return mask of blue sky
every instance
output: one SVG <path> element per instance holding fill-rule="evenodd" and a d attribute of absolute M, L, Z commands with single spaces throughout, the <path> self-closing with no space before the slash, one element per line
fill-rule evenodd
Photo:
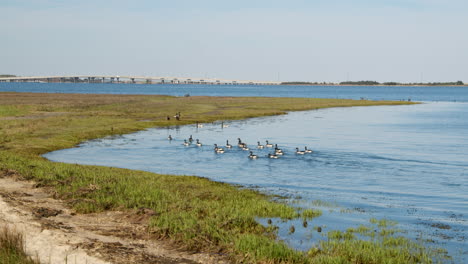
<path fill-rule="evenodd" d="M 282 81 L 326 81 L 365 80 L 415 82 L 424 81 L 468 81 L 468 36 L 466 28 L 468 24 L 468 1 L 454 0 L 348 0 L 304 0 L 282 1 L 277 0 L 225 1 L 203 0 L 141 1 L 75 0 L 62 1 L 54 0 L 0 0 L 0 72 L 21 75 L 39 75 L 100 74 L 209 77 Z"/>

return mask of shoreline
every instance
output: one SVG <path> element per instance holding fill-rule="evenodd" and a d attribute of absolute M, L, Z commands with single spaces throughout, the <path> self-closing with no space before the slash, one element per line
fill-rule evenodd
<path fill-rule="evenodd" d="M 121 208 L 132 208 L 133 201 L 101 201 L 101 196 L 105 190 L 108 179 L 118 179 L 115 184 L 123 183 L 127 190 L 117 196 L 127 195 L 131 198 L 134 194 L 129 190 L 129 186 L 135 185 L 136 189 L 146 188 L 155 182 L 156 178 L 163 180 L 160 184 L 170 181 L 171 185 L 176 185 L 174 189 L 177 199 L 183 198 L 176 193 L 181 192 L 186 196 L 187 183 L 192 187 L 198 186 L 200 193 L 193 196 L 199 198 L 208 195 L 208 200 L 199 200 L 206 204 L 204 208 L 210 208 L 212 198 L 221 199 L 225 203 L 229 204 L 229 200 L 224 201 L 222 197 L 226 195 L 234 195 L 232 199 L 241 199 L 236 201 L 246 204 L 247 213 L 239 211 L 238 215 L 247 214 L 240 224 L 252 229 L 252 235 L 246 236 L 240 236 L 240 240 L 236 244 L 237 250 L 231 251 L 216 247 L 224 253 L 229 253 L 231 257 L 238 256 L 239 252 L 248 252 L 252 250 L 243 243 L 259 243 L 254 248 L 261 246 L 274 246 L 276 253 L 283 252 L 285 260 L 291 258 L 300 258 L 301 254 L 297 255 L 277 241 L 265 240 L 251 236 L 258 233 L 271 232 L 255 223 L 250 223 L 250 214 L 266 217 L 296 218 L 301 216 L 297 210 L 280 203 L 272 203 L 268 195 L 258 193 L 252 190 L 240 190 L 228 184 L 213 182 L 199 177 L 181 176 L 172 176 L 166 179 L 164 175 L 113 168 L 56 163 L 45 160 L 37 156 L 51 150 L 62 149 L 83 141 L 108 135 L 122 134 L 157 126 L 167 126 L 168 121 L 158 120 L 144 122 L 140 120 L 148 120 L 145 112 L 128 112 L 121 117 L 116 113 L 125 113 L 130 105 L 148 107 L 154 110 L 151 106 L 145 104 L 149 101 L 154 100 L 169 108 L 165 101 L 174 101 L 181 100 L 182 104 L 175 107 L 187 107 L 187 100 L 192 104 L 203 104 L 193 109 L 196 113 L 185 118 L 187 109 L 182 112 L 182 122 L 172 121 L 169 122 L 182 125 L 219 120 L 230 120 L 261 116 L 282 114 L 286 111 L 308 110 L 331 107 L 364 105 L 415 104 L 406 102 L 374 102 L 362 100 L 309 99 L 297 98 L 246 98 L 218 97 L 214 98 L 206 97 L 199 97 L 181 98 L 166 96 L 136 96 L 52 94 L 35 94 L 9 93 L 13 98 L 20 97 L 26 101 L 40 97 L 39 103 L 58 97 L 59 101 L 58 107 L 49 106 L 45 108 L 40 103 L 40 109 L 29 109 L 29 113 L 21 113 L 19 109 L 10 109 L 11 115 L 18 118 L 7 121 L 10 123 L 23 122 L 23 127 L 27 123 L 44 123 L 54 126 L 70 123 L 75 126 L 71 130 L 47 131 L 50 129 L 37 125 L 40 131 L 47 130 L 46 135 L 29 135 L 38 142 L 28 143 L 29 149 L 16 153 L 26 142 L 17 145 L 14 140 L 8 142 L 0 141 L 0 152 L 6 153 L 6 160 L 0 159 L 0 168 L 7 169 L 17 168 L 19 174 L 55 190 L 55 196 L 65 201 L 70 201 L 70 195 L 93 200 L 87 201 L 80 198 L 78 202 L 71 203 L 73 209 L 78 213 L 106 212 Z M 153 227 L 160 237 L 184 244 L 184 249 L 193 250 L 200 246 L 191 242 L 173 230 L 171 225 L 166 226 L 181 217 L 180 213 L 174 214 L 170 209 L 164 219 L 152 219 Z M 266 106 L 271 104 L 271 100 L 277 101 L 275 105 L 283 103 L 280 108 L 255 113 L 256 109 L 249 109 L 241 114 L 228 111 L 240 111 L 237 107 L 247 107 L 254 101 Z M 66 112 L 70 107 L 67 102 L 67 97 L 76 97 L 94 102 L 83 102 L 73 111 Z M 104 130 L 97 129 L 77 122 L 83 117 L 108 127 Z M 216 105 L 226 107 L 215 100 L 225 100 L 224 103 L 233 105 L 231 110 L 222 109 L 230 115 L 226 116 L 218 113 L 212 107 Z M 137 202 L 136 204 L 151 208 L 154 198 L 144 202 Z M 114 105 L 115 100 L 124 104 L 120 111 L 115 112 L 119 106 Z M 137 178 L 141 179 L 143 186 L 128 180 Z M 82 175 L 81 183 L 74 180 L 72 175 Z M 88 134 L 76 131 L 77 125 L 79 129 L 92 130 Z M 213 192 L 205 193 L 213 188 L 219 189 L 221 193 Z M 163 192 L 156 195 L 168 196 L 169 200 L 173 199 L 170 195 Z M 268 256 L 255 256 L 256 262 Z M 290 106 L 295 102 L 303 102 L 301 106 Z M 159 209 L 150 209 L 156 212 L 164 210 L 165 205 Z M 226 208 L 237 208 L 236 204 L 230 204 Z M 129 116 L 134 119 L 128 123 L 124 122 Z M 261 213 L 268 207 L 271 213 Z M 188 218 L 183 221 L 190 222 L 191 216 L 183 216 Z M 202 235 L 212 236 L 213 234 L 202 232 Z M 50 146 L 49 139 L 56 143 Z M 115 121 L 116 114 L 121 123 Z M 260 202 L 260 207 L 251 209 L 248 207 L 256 207 Z M 112 113 L 105 111 L 109 106 Z M 105 100 L 104 107 L 102 104 L 99 100 Z M 230 219 L 229 214 L 222 217 Z M 46 142 L 40 139 L 45 136 Z M 191 231 L 185 229 L 184 234 Z M 50 176 L 51 171 L 56 175 Z M 111 120 L 104 118 L 111 116 Z M 226 230 L 227 234 L 233 230 Z M 55 116 L 51 113 L 60 113 Z M 115 99 L 109 101 L 109 97 Z M 71 142 L 69 137 L 73 135 Z M 18 150 L 12 152 L 12 148 Z"/>

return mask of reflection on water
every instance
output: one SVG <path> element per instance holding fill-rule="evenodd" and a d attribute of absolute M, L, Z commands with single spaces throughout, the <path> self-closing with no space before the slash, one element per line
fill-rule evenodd
<path fill-rule="evenodd" d="M 300 206 L 323 208 L 324 215 L 311 221 L 308 228 L 303 228 L 298 222 L 295 234 L 289 235 L 287 229 L 280 229 L 280 236 L 291 245 L 300 249 L 307 249 L 322 236 L 317 234 L 311 235 L 312 226 L 322 226 L 325 232 L 334 229 L 344 229 L 368 223 L 369 218 L 387 218 L 398 222 L 401 228 L 409 230 L 408 236 L 415 238 L 422 232 L 426 238 L 436 241 L 437 245 L 448 249 L 457 262 L 467 262 L 468 168 L 468 103 L 429 103 L 420 105 L 340 108 L 291 113 L 283 116 L 258 118 L 228 123 L 229 127 L 222 127 L 221 123 L 205 124 L 201 129 L 194 125 L 175 128 L 152 129 L 120 137 L 92 141 L 82 144 L 77 148 L 53 152 L 45 156 L 51 160 L 75 163 L 104 165 L 151 171 L 159 173 L 203 176 L 218 181 L 240 184 L 290 197 Z M 278 159 L 267 159 L 267 154 L 272 152 L 272 148 L 256 149 L 257 140 L 264 144 L 266 140 L 278 145 L 286 154 Z M 259 158 L 255 161 L 248 158 L 249 152 L 237 148 L 237 138 L 241 138 Z M 214 143 L 224 147 L 227 139 L 234 147 L 223 154 L 217 154 L 213 151 Z M 193 144 L 187 147 L 181 143 L 191 135 L 205 145 L 198 147 Z M 313 153 L 302 155 L 295 154 L 295 147 L 303 150 L 305 146 L 314 149 Z M 438 229 L 439 224 L 448 225 L 451 229 Z M 167 140 L 168 135 L 172 135 L 173 141 Z"/>

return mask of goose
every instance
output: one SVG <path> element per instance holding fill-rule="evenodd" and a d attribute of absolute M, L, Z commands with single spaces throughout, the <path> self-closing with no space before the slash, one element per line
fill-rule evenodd
<path fill-rule="evenodd" d="M 224 123 L 224 122 L 221 123 L 221 128 L 226 128 L 230 126 L 225 124 Z"/>
<path fill-rule="evenodd" d="M 299 148 L 296 148 L 296 154 L 303 155 L 306 153 L 304 151 L 300 151 Z"/>
<path fill-rule="evenodd" d="M 275 154 L 279 155 L 283 155 L 283 151 L 282 150 L 278 148 L 277 144 L 275 144 Z"/>
<path fill-rule="evenodd" d="M 170 134 L 167 139 L 170 141 L 173 140 L 172 136 Z"/>
<path fill-rule="evenodd" d="M 232 147 L 232 145 L 228 143 L 230 142 L 227 140 L 226 141 L 226 148 L 231 149 Z"/>
<path fill-rule="evenodd" d="M 188 140 L 190 143 L 193 141 L 193 138 L 191 134 Z"/>
<path fill-rule="evenodd" d="M 274 154 L 269 153 L 268 156 L 268 158 L 273 159 L 278 159 L 278 156 Z"/>
<path fill-rule="evenodd" d="M 196 146 L 201 147 L 202 145 L 202 143 L 198 141 L 200 140 L 198 139 L 196 139 Z"/>
<path fill-rule="evenodd" d="M 238 147 L 240 147 L 241 148 L 245 146 L 245 143 L 242 142 L 240 138 L 238 138 Z"/>
<path fill-rule="evenodd" d="M 184 141 L 183 145 L 185 146 L 189 146 L 190 145 L 189 141 L 188 143 L 186 139 L 184 139 Z"/>
<path fill-rule="evenodd" d="M 197 120 L 196 124 L 197 128 L 203 128 L 203 124 L 200 124 Z"/>
<path fill-rule="evenodd" d="M 245 143 L 244 142 L 242 149 L 242 150 L 247 151 L 249 151 L 249 149 Z"/>
<path fill-rule="evenodd" d="M 215 147 L 214 150 L 216 153 L 220 153 L 220 154 L 224 153 L 224 149 L 223 148 L 219 148 L 217 144 L 214 144 Z"/>
<path fill-rule="evenodd" d="M 264 145 L 268 148 L 272 148 L 273 146 L 273 144 L 271 144 L 267 141 L 269 140 L 266 140 L 266 145 Z"/>
<path fill-rule="evenodd" d="M 257 159 L 258 156 L 253 154 L 252 150 L 251 152 L 250 150 L 250 155 L 248 157 L 251 159 Z"/>
<path fill-rule="evenodd" d="M 304 152 L 307 153 L 311 153 L 314 152 L 306 147 L 308 146 L 305 146 L 305 148 Z"/>
<path fill-rule="evenodd" d="M 260 144 L 259 140 L 257 143 L 257 148 L 260 149 L 264 149 L 264 146 Z"/>

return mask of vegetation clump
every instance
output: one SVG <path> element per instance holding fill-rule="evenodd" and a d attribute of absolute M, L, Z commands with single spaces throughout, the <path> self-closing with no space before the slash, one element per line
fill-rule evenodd
<path fill-rule="evenodd" d="M 39 264 L 39 262 L 34 260 L 25 253 L 24 248 L 24 242 L 22 234 L 10 229 L 6 227 L 2 227 L 4 228 L 0 228 L 0 263 L 5 264 Z"/>

